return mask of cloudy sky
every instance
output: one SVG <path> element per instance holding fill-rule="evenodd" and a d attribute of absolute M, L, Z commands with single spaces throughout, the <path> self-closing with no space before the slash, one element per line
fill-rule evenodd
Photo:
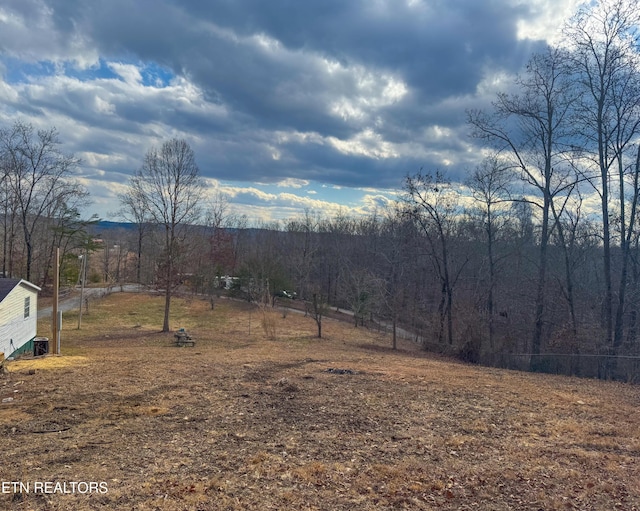
<path fill-rule="evenodd" d="M 328 214 L 369 212 L 384 204 L 402 185 L 403 176 L 421 169 L 446 171 L 452 180 L 459 180 L 481 157 L 481 149 L 468 135 L 464 109 L 485 107 L 545 41 L 555 37 L 564 19 L 573 12 L 578 0 L 95 0 L 1 0 L 0 9 L 0 125 L 8 126 L 18 118 L 39 127 L 57 127 L 65 149 L 83 159 L 77 176 L 91 191 L 93 204 L 87 214 L 96 213 L 105 219 L 117 206 L 116 194 L 124 189 L 128 175 L 139 166 L 147 149 L 171 137 L 185 138 L 195 151 L 197 162 L 210 190 L 226 195 L 237 212 L 246 213 L 251 220 L 288 218 L 308 209 Z"/>

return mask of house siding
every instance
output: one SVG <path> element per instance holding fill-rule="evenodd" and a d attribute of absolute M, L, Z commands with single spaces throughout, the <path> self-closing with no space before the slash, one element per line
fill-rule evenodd
<path fill-rule="evenodd" d="M 36 289 L 22 282 L 12 289 L 0 304 L 0 352 L 4 353 L 6 357 L 10 357 L 26 350 L 36 335 L 37 331 L 37 293 Z M 25 298 L 30 297 L 29 317 L 24 319 L 25 305 Z"/>

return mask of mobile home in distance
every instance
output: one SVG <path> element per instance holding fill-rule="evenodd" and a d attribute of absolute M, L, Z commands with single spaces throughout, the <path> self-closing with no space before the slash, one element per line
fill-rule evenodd
<path fill-rule="evenodd" d="M 0 278 L 0 351 L 6 358 L 15 356 L 33 349 L 33 342 L 37 332 L 37 303 L 39 287 L 25 280 L 19 279 Z"/>

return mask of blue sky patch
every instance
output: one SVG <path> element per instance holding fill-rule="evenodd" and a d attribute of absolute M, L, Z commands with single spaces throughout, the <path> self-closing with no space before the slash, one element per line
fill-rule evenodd
<path fill-rule="evenodd" d="M 167 87 L 175 77 L 175 75 L 171 70 L 153 63 L 148 63 L 138 71 L 141 73 L 143 85 L 159 88 Z"/>
<path fill-rule="evenodd" d="M 30 83 L 35 78 L 43 76 L 56 75 L 56 67 L 54 63 L 49 61 L 45 61 L 32 63 L 9 57 L 4 57 L 1 61 L 4 66 L 4 74 L 3 78 L 6 83 L 13 84 Z"/>

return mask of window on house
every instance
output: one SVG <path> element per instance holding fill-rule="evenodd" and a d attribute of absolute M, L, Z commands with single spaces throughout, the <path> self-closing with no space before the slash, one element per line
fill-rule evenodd
<path fill-rule="evenodd" d="M 29 317 L 30 315 L 30 297 L 25 297 L 24 302 L 24 317 L 25 319 Z"/>

